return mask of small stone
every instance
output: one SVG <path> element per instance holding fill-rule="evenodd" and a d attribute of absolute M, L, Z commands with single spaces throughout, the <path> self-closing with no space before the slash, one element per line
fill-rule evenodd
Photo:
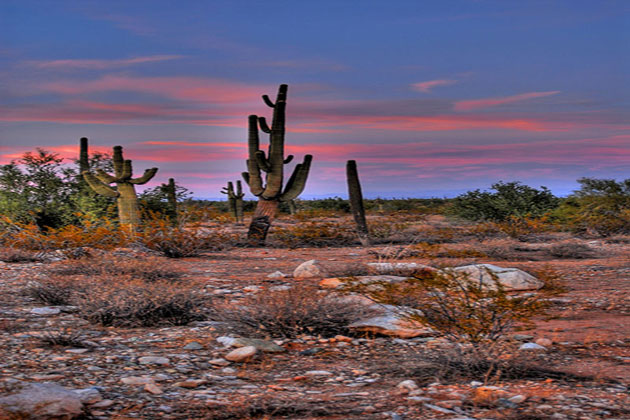
<path fill-rule="evenodd" d="M 217 366 L 228 366 L 232 363 L 222 358 L 217 358 L 209 361 L 210 364 Z"/>
<path fill-rule="evenodd" d="M 35 308 L 31 309 L 30 313 L 32 314 L 44 316 L 52 315 L 56 315 L 60 313 L 61 312 L 59 308 L 51 307 L 42 307 L 38 308 Z"/>
<path fill-rule="evenodd" d="M 243 362 L 248 360 L 255 355 L 257 351 L 256 347 L 252 346 L 244 346 L 246 347 L 241 347 L 234 350 L 227 354 L 224 358 L 229 361 L 236 362 Z"/>
<path fill-rule="evenodd" d="M 267 274 L 267 278 L 275 279 L 276 278 L 285 278 L 286 276 L 285 274 L 280 271 L 276 271 L 272 273 L 268 275 Z"/>
<path fill-rule="evenodd" d="M 145 365 L 155 364 L 158 365 L 166 365 L 170 363 L 169 359 L 165 357 L 153 356 L 145 356 L 139 358 L 138 361 L 140 364 Z"/>
<path fill-rule="evenodd" d="M 183 347 L 183 349 L 188 350 L 200 350 L 204 348 L 204 346 L 197 342 L 190 342 Z"/>
<path fill-rule="evenodd" d="M 308 371 L 304 374 L 307 376 L 332 376 L 333 374 L 333 373 L 328 371 L 322 370 L 315 370 L 313 371 Z"/>
<path fill-rule="evenodd" d="M 207 383 L 207 381 L 202 379 L 198 379 L 196 380 L 188 380 L 175 383 L 174 385 L 178 387 L 190 389 L 196 388 L 202 385 Z"/>
<path fill-rule="evenodd" d="M 153 383 L 155 382 L 153 378 L 147 377 L 140 377 L 132 376 L 130 377 L 124 377 L 120 379 L 120 382 L 127 385 L 143 385 Z"/>
<path fill-rule="evenodd" d="M 412 391 L 418 389 L 419 387 L 415 381 L 411 380 L 405 380 L 401 382 L 397 385 L 398 390 L 399 389 L 407 392 Z"/>
<path fill-rule="evenodd" d="M 317 260 L 310 260 L 301 264 L 294 270 L 293 277 L 296 279 L 321 278 L 326 277 L 326 270 L 321 266 Z"/>
<path fill-rule="evenodd" d="M 235 339 L 231 342 L 231 346 L 236 347 L 242 347 L 253 346 L 258 350 L 264 352 L 273 353 L 277 353 L 286 351 L 284 348 L 270 341 L 260 339 L 248 338 L 240 337 Z"/>
<path fill-rule="evenodd" d="M 103 399 L 98 389 L 94 387 L 73 390 L 71 391 L 78 395 L 80 399 L 83 404 L 89 404 L 89 405 L 97 403 L 103 400 Z"/>
<path fill-rule="evenodd" d="M 553 343 L 552 344 L 552 340 L 545 338 L 540 338 L 535 341 L 536 345 L 537 344 L 544 347 L 551 347 Z"/>
<path fill-rule="evenodd" d="M 231 347 L 236 340 L 236 338 L 232 337 L 225 336 L 221 336 L 217 338 L 216 341 L 221 344 L 225 347 Z"/>
<path fill-rule="evenodd" d="M 106 408 L 112 406 L 114 403 L 114 401 L 109 399 L 105 399 L 101 401 L 91 405 L 93 406 L 91 407 L 98 408 Z"/>
<path fill-rule="evenodd" d="M 158 385 L 151 383 L 145 384 L 144 389 L 144 390 L 150 393 L 155 395 L 159 395 L 163 393 L 163 391 Z"/>
<path fill-rule="evenodd" d="M 514 339 L 518 341 L 528 341 L 534 338 L 534 337 L 530 335 L 520 334 L 515 334 L 511 337 Z"/>
<path fill-rule="evenodd" d="M 519 404 L 525 401 L 527 398 L 526 396 L 518 394 L 507 399 L 510 401 L 514 403 Z"/>
<path fill-rule="evenodd" d="M 306 356 L 312 356 L 316 354 L 324 351 L 324 349 L 320 347 L 312 347 L 314 348 L 307 349 L 299 352 L 299 355 Z"/>
<path fill-rule="evenodd" d="M 519 348 L 519 350 L 530 351 L 545 351 L 548 349 L 547 348 L 541 345 L 534 343 L 530 342 L 522 344 Z"/>

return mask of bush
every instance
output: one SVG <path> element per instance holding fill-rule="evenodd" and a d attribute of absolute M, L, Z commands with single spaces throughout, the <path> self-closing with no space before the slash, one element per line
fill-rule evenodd
<path fill-rule="evenodd" d="M 582 178 L 578 180 L 581 188 L 565 200 L 554 214 L 556 221 L 574 231 L 580 233 L 591 233 L 602 236 L 630 233 L 630 178 L 623 181 L 617 181 L 610 179 L 600 179 Z"/>
<path fill-rule="evenodd" d="M 539 190 L 517 182 L 504 183 L 499 181 L 491 186 L 494 193 L 485 191 L 475 190 L 461 195 L 452 200 L 449 212 L 464 219 L 480 221 L 505 221 L 512 217 L 521 218 L 526 216 L 539 217 L 559 206 L 559 200 L 544 186 Z"/>
<path fill-rule="evenodd" d="M 276 241 L 289 248 L 304 247 L 315 247 L 346 246 L 355 243 L 356 239 L 356 235 L 352 227 L 330 222 L 307 222 L 284 228 L 277 227 L 272 231 L 273 237 Z"/>
<path fill-rule="evenodd" d="M 349 333 L 347 326 L 369 312 L 364 305 L 343 300 L 337 295 L 329 291 L 321 291 L 315 286 L 298 285 L 287 290 L 263 290 L 235 305 L 226 305 L 215 308 L 211 317 L 215 320 L 225 323 L 226 328 L 245 336 L 294 338 L 303 334 L 327 337 Z"/>

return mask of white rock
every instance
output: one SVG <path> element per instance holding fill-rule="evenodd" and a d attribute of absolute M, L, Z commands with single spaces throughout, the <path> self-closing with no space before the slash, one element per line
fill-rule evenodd
<path fill-rule="evenodd" d="M 169 359 L 165 357 L 153 356 L 143 356 L 145 357 L 140 357 L 138 360 L 139 363 L 145 365 L 153 364 L 162 365 L 166 365 L 170 363 Z"/>
<path fill-rule="evenodd" d="M 235 343 L 236 339 L 237 338 L 225 336 L 221 336 L 217 338 L 216 341 L 221 344 L 225 347 L 230 347 Z"/>
<path fill-rule="evenodd" d="M 0 398 L 0 413 L 7 413 L 10 418 L 48 419 L 52 418 L 59 419 L 71 419 L 79 416 L 82 412 L 83 405 L 79 396 L 75 393 L 65 388 L 53 383 L 24 383 L 18 385 L 14 394 Z"/>
<path fill-rule="evenodd" d="M 224 358 L 229 361 L 236 362 L 243 362 L 249 359 L 254 356 L 257 352 L 256 347 L 252 346 L 244 346 L 246 347 L 241 347 L 234 350 L 225 355 Z"/>
<path fill-rule="evenodd" d="M 411 391 L 418 389 L 419 387 L 415 381 L 411 380 L 404 380 L 397 385 L 397 388 L 402 390 Z"/>
<path fill-rule="evenodd" d="M 62 311 L 58 308 L 54 307 L 42 307 L 38 308 L 35 308 L 31 309 L 30 313 L 32 314 L 45 316 L 50 315 L 56 315 L 60 313 Z"/>
<path fill-rule="evenodd" d="M 301 264 L 295 269 L 292 276 L 296 279 L 321 278 L 327 277 L 326 270 L 321 266 L 317 260 L 310 260 Z"/>
<path fill-rule="evenodd" d="M 387 274 L 403 276 L 412 275 L 415 273 L 425 270 L 432 271 L 438 271 L 434 268 L 423 264 L 421 264 L 410 262 L 401 262 L 397 263 L 369 263 L 366 265 L 373 270 L 380 274 Z"/>
<path fill-rule="evenodd" d="M 328 371 L 322 370 L 315 370 L 313 371 L 309 371 L 305 372 L 305 376 L 332 376 L 333 374 L 333 373 Z"/>
<path fill-rule="evenodd" d="M 553 343 L 552 344 L 552 340 L 545 338 L 540 338 L 535 341 L 536 345 L 537 344 L 544 347 L 551 347 Z"/>
<path fill-rule="evenodd" d="M 380 309 L 385 309 L 385 313 L 381 315 L 372 317 L 354 322 L 348 326 L 351 330 L 363 332 L 369 332 L 402 338 L 412 338 L 422 336 L 429 336 L 435 334 L 435 331 L 418 323 L 408 319 L 404 316 L 405 312 L 404 308 L 387 305 L 379 305 Z"/>
<path fill-rule="evenodd" d="M 140 377 L 132 376 L 130 377 L 124 377 L 120 379 L 120 382 L 127 385 L 143 385 L 153 383 L 156 381 L 152 378 L 148 377 Z"/>
<path fill-rule="evenodd" d="M 268 278 L 274 279 L 275 278 L 285 278 L 286 276 L 285 274 L 280 271 L 276 271 L 266 276 Z"/>
<path fill-rule="evenodd" d="M 509 401 L 514 403 L 519 404 L 525 401 L 527 398 L 526 396 L 519 394 L 508 398 Z"/>
<path fill-rule="evenodd" d="M 544 283 L 533 276 L 517 268 L 505 268 L 489 264 L 475 264 L 446 270 L 451 270 L 456 273 L 468 275 L 469 281 L 481 282 L 481 284 L 489 289 L 496 289 L 496 284 L 492 277 L 494 275 L 499 283 L 503 286 L 505 291 L 534 290 L 539 289 L 544 286 Z"/>
<path fill-rule="evenodd" d="M 529 342 L 530 343 L 525 343 L 520 346 L 518 350 L 537 351 L 545 351 L 548 349 L 547 348 L 538 344 Z"/>

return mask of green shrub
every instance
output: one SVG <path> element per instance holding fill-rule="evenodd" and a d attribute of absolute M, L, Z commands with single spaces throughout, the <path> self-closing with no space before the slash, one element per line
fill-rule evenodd
<path fill-rule="evenodd" d="M 451 214 L 465 219 L 481 221 L 505 221 L 513 217 L 521 218 L 526 217 L 539 217 L 556 208 L 560 201 L 544 186 L 539 190 L 517 182 L 504 183 L 499 181 L 491 186 L 492 192 L 476 190 L 465 193 L 453 199 L 449 210 Z"/>

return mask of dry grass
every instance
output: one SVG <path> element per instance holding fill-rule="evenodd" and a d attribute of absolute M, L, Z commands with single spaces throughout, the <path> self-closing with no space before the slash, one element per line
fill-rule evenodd
<path fill-rule="evenodd" d="M 57 331 L 44 333 L 38 340 L 43 344 L 52 347 L 62 347 L 85 348 L 90 347 L 85 342 L 85 336 L 79 331 L 68 329 L 64 329 Z"/>
<path fill-rule="evenodd" d="M 549 254 L 554 257 L 562 259 L 582 259 L 597 258 L 597 252 L 593 248 L 586 244 L 574 241 L 568 241 L 552 245 L 549 250 Z"/>
<path fill-rule="evenodd" d="M 346 326 L 369 313 L 368 309 L 364 305 L 343 300 L 335 293 L 328 291 L 320 291 L 316 286 L 301 285 L 285 290 L 263 290 L 237 304 L 226 305 L 215 307 L 211 316 L 214 320 L 224 323 L 226 329 L 245 336 L 252 336 L 266 338 L 294 338 L 303 334 L 327 337 L 349 333 Z"/>

